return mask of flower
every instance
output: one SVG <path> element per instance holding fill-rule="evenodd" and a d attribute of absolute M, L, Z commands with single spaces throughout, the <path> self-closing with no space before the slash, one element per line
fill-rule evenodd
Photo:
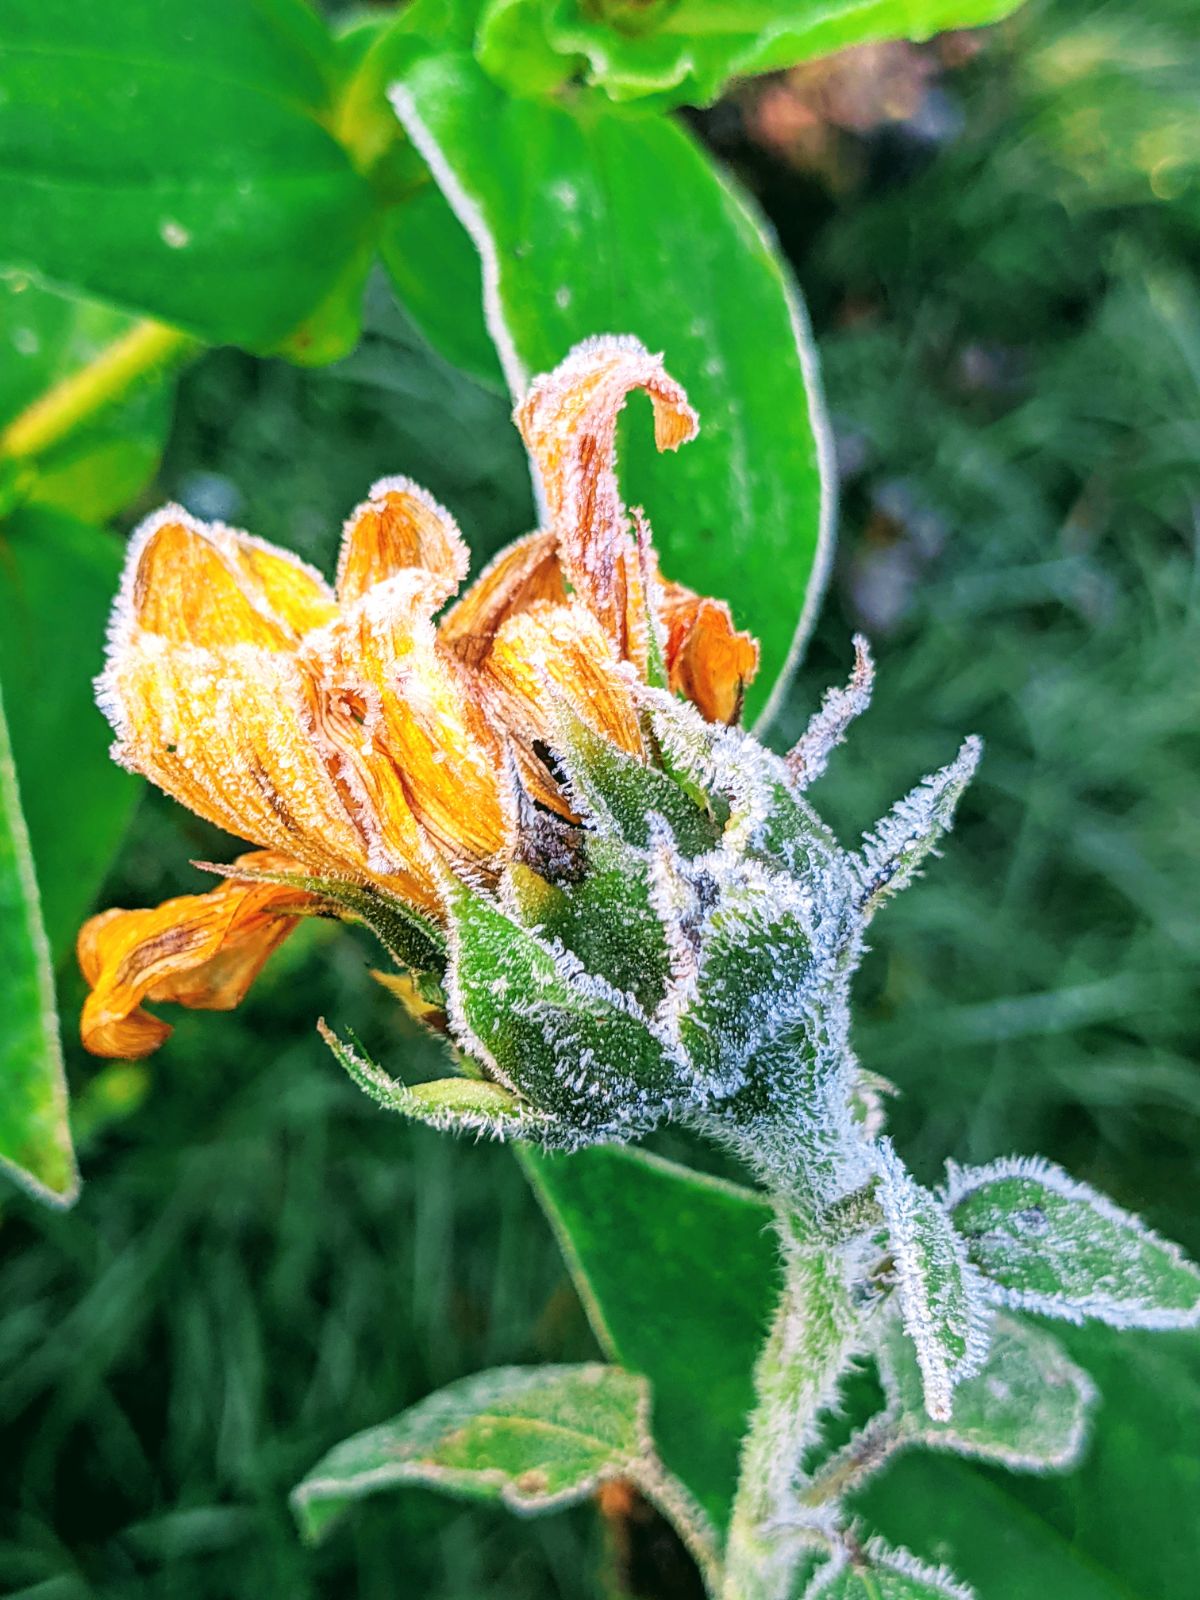
<path fill-rule="evenodd" d="M 225 527 L 201 524 L 173 505 L 153 515 L 132 536 L 97 697 L 115 732 L 114 757 L 211 822 L 260 848 L 220 870 L 227 880 L 207 894 L 179 896 L 152 910 L 109 910 L 89 920 L 79 934 L 79 961 L 90 987 L 81 1022 L 83 1044 L 95 1054 L 134 1058 L 157 1049 L 171 1029 L 142 1008 L 145 1000 L 222 1010 L 238 1003 L 266 959 L 305 914 L 336 914 L 368 921 L 400 957 L 442 919 L 445 874 L 487 887 L 526 849 L 529 818 L 559 818 L 568 832 L 577 815 L 553 754 L 561 704 L 593 733 L 648 766 L 656 759 L 639 711 L 639 685 L 668 685 L 713 722 L 734 723 L 759 656 L 753 639 L 735 629 L 727 605 L 661 580 L 644 518 L 622 505 L 615 475 L 616 419 L 632 389 L 650 395 L 657 447 L 671 450 L 695 436 L 698 421 L 682 389 L 636 339 L 603 337 L 578 345 L 554 372 L 537 379 L 514 413 L 543 487 L 547 525 L 507 548 L 436 622 L 467 574 L 468 550 L 450 514 L 407 478 L 382 479 L 346 523 L 334 587 L 289 552 Z"/>

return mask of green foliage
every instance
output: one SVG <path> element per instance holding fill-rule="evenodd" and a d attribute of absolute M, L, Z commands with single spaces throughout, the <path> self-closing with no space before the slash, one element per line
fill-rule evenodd
<path fill-rule="evenodd" d="M 613 1367 L 505 1367 L 475 1374 L 425 1399 L 398 1418 L 348 1439 L 329 1452 L 295 1490 L 291 1500 L 300 1524 L 310 1539 L 322 1535 L 336 1516 L 365 1495 L 405 1485 L 433 1488 L 463 1497 L 498 1501 L 521 1515 L 555 1510 L 591 1495 L 604 1481 L 621 1476 L 636 1479 L 648 1446 L 649 1391 L 645 1381 Z"/>
<path fill-rule="evenodd" d="M 1173 1244 L 1157 1237 L 1140 1220 L 1047 1162 L 1020 1159 L 996 1162 L 982 1169 L 952 1168 L 947 1195 L 955 1226 L 968 1241 L 969 1254 L 1004 1305 L 1077 1321 L 1090 1316 L 1120 1327 L 1188 1327 L 1200 1322 L 1200 1272 Z"/>
<path fill-rule="evenodd" d="M 0 1104 L 0 1165 L 42 1198 L 69 1205 L 76 1196 L 78 1181 L 66 1117 L 66 1094 L 58 1035 L 50 955 L 42 922 L 37 886 L 3 707 L 0 700 L 0 969 L 4 974 L 4 1017 L 0 1040 L 0 1077 L 5 1089 Z"/>
<path fill-rule="evenodd" d="M 932 1568 L 916 1561 L 907 1552 L 890 1549 L 878 1541 L 872 1541 L 851 1559 L 834 1561 L 820 1572 L 806 1591 L 805 1600 L 817 1600 L 818 1595 L 829 1600 L 974 1600 L 973 1594 L 956 1581 L 945 1568 Z"/>
<path fill-rule="evenodd" d="M 994 22 L 1014 10 L 1021 0 L 867 0 L 817 4 L 810 0 L 609 0 L 489 0 L 480 21 L 478 48 L 482 64 L 517 94 L 553 88 L 572 71 L 581 69 L 616 101 L 649 100 L 655 107 L 710 104 L 734 76 L 771 71 L 868 41 L 901 38 L 922 40 L 941 30 Z"/>
<path fill-rule="evenodd" d="M 484 311 L 512 393 L 521 393 L 534 373 L 552 368 L 579 339 L 600 332 L 629 332 L 666 357 L 701 418 L 701 436 L 676 455 L 658 459 L 642 428 L 630 428 L 621 459 L 625 497 L 647 509 L 666 572 L 707 595 L 736 595 L 736 620 L 761 640 L 763 665 L 749 695 L 750 714 L 761 712 L 788 661 L 800 615 L 808 626 L 828 552 L 831 505 L 819 482 L 828 451 L 809 338 L 793 287 L 751 204 L 707 159 L 681 127 L 665 120 L 622 118 L 589 95 L 554 105 L 508 98 L 466 54 L 430 54 L 419 58 L 402 74 L 396 109 L 483 258 Z M 687 292 L 679 293 L 675 263 L 688 261 Z"/>

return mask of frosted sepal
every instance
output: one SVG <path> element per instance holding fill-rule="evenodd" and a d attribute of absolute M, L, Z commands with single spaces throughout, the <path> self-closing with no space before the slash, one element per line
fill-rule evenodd
<path fill-rule="evenodd" d="M 919 870 L 920 866 L 952 824 L 959 799 L 974 774 L 982 753 L 981 740 L 972 736 L 964 741 L 954 761 L 925 779 L 896 804 L 865 838 L 858 864 L 862 880 L 862 903 L 864 916 L 869 918 L 880 905 L 908 885 Z"/>

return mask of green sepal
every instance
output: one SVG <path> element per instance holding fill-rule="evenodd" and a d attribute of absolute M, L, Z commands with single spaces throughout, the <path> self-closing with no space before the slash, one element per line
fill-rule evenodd
<path fill-rule="evenodd" d="M 607 828 L 628 844 L 645 849 L 651 842 L 653 815 L 663 817 L 682 852 L 689 857 L 703 853 L 715 844 L 720 833 L 716 821 L 667 774 L 626 752 L 587 725 L 561 697 L 555 703 L 557 734 L 554 750 L 566 770 L 570 789 L 578 808 L 603 829 Z"/>
<path fill-rule="evenodd" d="M 1080 1323 L 1090 1316 L 1118 1327 L 1175 1328 L 1195 1326 L 1200 1320 L 1200 1270 L 1173 1244 L 1157 1236 L 1136 1217 L 1050 1163 L 1039 1159 L 1009 1158 L 978 1169 L 949 1168 L 946 1201 L 991 1296 L 1000 1304 Z"/>
<path fill-rule="evenodd" d="M 584 973 L 575 957 L 535 936 L 489 900 L 459 880 L 450 879 L 444 889 L 451 955 L 447 976 L 450 1022 L 460 1046 L 484 1062 L 493 1077 L 575 1130 L 577 1143 L 620 1130 L 630 1134 L 686 1100 L 692 1083 L 687 1065 L 634 1002 L 594 973 Z"/>

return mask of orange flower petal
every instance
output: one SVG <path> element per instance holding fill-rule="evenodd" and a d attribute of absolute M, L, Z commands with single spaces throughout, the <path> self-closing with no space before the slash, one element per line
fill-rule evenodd
<path fill-rule="evenodd" d="M 487 866 L 503 847 L 505 827 L 498 740 L 470 691 L 470 676 L 439 643 L 431 620 L 438 580 L 414 569 L 373 587 L 326 632 L 310 641 L 314 660 L 330 699 L 324 727 L 360 783 L 373 791 L 386 828 L 391 818 L 402 831 L 415 819 L 426 838 L 452 859 Z"/>
<path fill-rule="evenodd" d="M 110 910 L 90 919 L 80 931 L 77 948 L 81 968 L 91 988 L 81 1019 L 82 1044 L 93 1054 L 124 1059 L 149 1055 L 165 1041 L 172 1028 L 141 1008 L 143 1001 L 174 1001 L 193 1008 L 223 1010 L 238 1005 L 269 955 L 293 930 L 297 917 L 321 905 L 318 897 L 285 885 L 227 881 L 205 894 L 179 896 L 149 910 Z M 302 871 L 297 861 L 267 852 L 238 857 L 238 864 L 276 871 Z"/>
<path fill-rule="evenodd" d="M 496 633 L 507 617 L 529 608 L 536 601 L 566 602 L 567 590 L 558 557 L 556 536 L 551 530 L 530 534 L 507 547 L 486 567 L 459 602 L 441 620 L 437 637 L 469 668 L 478 668 L 489 654 Z"/>
<path fill-rule="evenodd" d="M 483 673 L 489 712 L 512 740 L 519 757 L 522 778 L 533 797 L 563 812 L 565 802 L 535 745 L 553 745 L 556 733 L 553 709 L 547 687 L 561 694 L 584 721 L 631 754 L 644 755 L 632 686 L 598 620 L 580 605 L 540 602 L 509 618 L 500 629 Z"/>
<path fill-rule="evenodd" d="M 370 498 L 355 510 L 345 524 L 337 576 L 337 596 L 343 604 L 355 602 L 374 585 L 387 580 L 407 569 L 420 569 L 429 575 L 436 606 L 455 593 L 468 572 L 469 553 L 454 519 L 427 492 L 405 477 L 393 477 L 380 480 L 371 487 Z"/>
<path fill-rule="evenodd" d="M 671 450 L 695 436 L 699 423 L 682 387 L 666 374 L 660 356 L 651 355 L 635 338 L 600 337 L 579 344 L 553 372 L 536 379 L 514 417 L 539 472 L 564 571 L 577 597 L 599 620 L 623 659 L 628 657 L 628 588 L 637 563 L 615 474 L 615 435 L 618 416 L 631 389 L 646 390 L 653 404 L 656 446 Z"/>
<path fill-rule="evenodd" d="M 662 585 L 658 610 L 666 630 L 666 661 L 671 689 L 689 699 L 709 722 L 734 723 L 741 713 L 745 687 L 757 670 L 759 658 L 758 644 L 749 634 L 735 630 L 729 607 L 724 602 L 697 595 L 677 584 Z"/>

